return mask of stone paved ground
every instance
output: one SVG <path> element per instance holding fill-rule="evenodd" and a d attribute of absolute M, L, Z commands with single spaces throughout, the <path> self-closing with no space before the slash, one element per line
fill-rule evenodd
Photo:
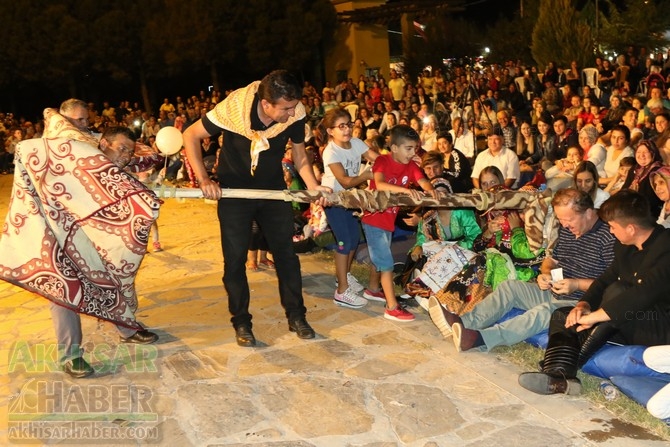
<path fill-rule="evenodd" d="M 661 446 L 667 444 L 642 429 L 622 423 L 614 415 L 578 397 L 538 396 L 521 389 L 516 382 L 520 369 L 491 353 L 456 353 L 451 341 L 443 341 L 426 313 L 418 310 L 416 322 L 396 323 L 382 318 L 382 304 L 370 302 L 364 310 L 345 309 L 332 305 L 333 268 L 314 255 L 301 255 L 308 318 L 318 334 L 316 340 L 304 341 L 289 332 L 279 304 L 274 271 L 250 273 L 254 331 L 260 343 L 256 348 L 240 348 L 235 343 L 220 279 L 222 263 L 214 205 L 200 200 L 181 201 L 167 200 L 159 222 L 164 251 L 146 256 L 136 284 L 141 298 L 138 318 L 162 337 L 154 347 L 119 345 L 114 328 L 87 317 L 83 318 L 87 355 L 98 371 L 92 378 L 72 380 L 50 366 L 39 349 L 53 349 L 54 337 L 46 300 L 3 282 L 0 286 L 0 445 L 7 445 L 20 435 L 32 436 L 17 419 L 61 419 L 39 425 L 53 429 L 51 435 L 31 440 L 33 444 L 68 445 L 75 440 L 56 440 L 70 428 L 80 437 L 90 433 L 135 436 L 124 443 L 144 445 L 136 436 L 152 429 L 160 435 L 158 444 L 166 446 L 475 446 Z M 0 177 L 0 208 L 5 214 L 9 195 L 9 176 Z M 117 445 L 123 442 L 98 438 L 77 445 Z M 110 420 L 93 422 L 69 421 L 84 416 Z M 8 431 L 10 426 L 23 428 L 24 432 Z"/>

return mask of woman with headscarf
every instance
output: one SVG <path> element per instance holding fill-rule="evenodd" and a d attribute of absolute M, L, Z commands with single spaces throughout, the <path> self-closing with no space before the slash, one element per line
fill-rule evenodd
<path fill-rule="evenodd" d="M 623 188 L 628 188 L 637 191 L 646 197 L 649 201 L 650 209 L 653 216 L 658 216 L 663 208 L 663 203 L 654 192 L 649 176 L 662 166 L 662 159 L 658 148 L 652 140 L 641 140 L 635 151 L 636 166 L 633 168 L 634 173 L 624 185 Z"/>
<path fill-rule="evenodd" d="M 666 228 L 670 228 L 670 166 L 662 166 L 651 174 L 650 175 L 650 181 L 654 191 L 657 196 L 663 203 L 657 222 L 658 224 L 662 225 Z"/>

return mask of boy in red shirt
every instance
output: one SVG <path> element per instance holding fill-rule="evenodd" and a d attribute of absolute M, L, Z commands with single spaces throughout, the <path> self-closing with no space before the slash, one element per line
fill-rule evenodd
<path fill-rule="evenodd" d="M 361 218 L 371 260 L 375 267 L 370 274 L 369 288 L 364 291 L 364 297 L 370 300 L 386 302 L 384 318 L 397 321 L 410 321 L 414 319 L 414 315 L 399 306 L 395 294 L 393 282 L 393 272 L 394 262 L 391 250 L 391 241 L 399 207 L 392 207 L 380 212 L 365 212 Z M 372 169 L 374 178 L 370 183 L 370 190 L 388 191 L 407 194 L 419 201 L 426 194 L 414 189 L 409 189 L 411 184 L 417 184 L 433 198 L 438 199 L 440 195 L 426 178 L 421 170 L 412 160 L 421 143 L 419 134 L 409 126 L 397 125 L 390 130 L 390 154 L 378 156 Z"/>

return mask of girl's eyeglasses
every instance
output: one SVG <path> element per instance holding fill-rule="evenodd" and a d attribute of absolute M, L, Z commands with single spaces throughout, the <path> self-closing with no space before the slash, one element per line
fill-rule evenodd
<path fill-rule="evenodd" d="M 354 127 L 354 123 L 350 122 L 346 123 L 342 123 L 333 127 L 333 128 L 337 128 L 343 131 L 348 128 L 348 129 L 352 129 Z"/>

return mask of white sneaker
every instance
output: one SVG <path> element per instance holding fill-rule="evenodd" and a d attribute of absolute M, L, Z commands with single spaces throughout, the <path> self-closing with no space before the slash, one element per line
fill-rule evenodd
<path fill-rule="evenodd" d="M 349 272 L 347 274 L 347 278 L 348 286 L 353 292 L 357 294 L 362 292 L 364 290 L 364 286 L 362 286 L 354 275 Z M 338 287 L 338 282 L 336 278 L 335 283 L 335 287 Z"/>
<path fill-rule="evenodd" d="M 335 289 L 334 298 L 334 303 L 339 306 L 353 308 L 359 308 L 364 307 L 367 303 L 366 299 L 358 295 L 349 287 L 346 291 L 340 294 Z"/>
<path fill-rule="evenodd" d="M 362 286 L 354 275 L 349 272 L 348 274 L 347 272 L 347 278 L 348 284 L 350 289 L 356 293 L 360 293 L 364 290 L 364 286 Z"/>
<path fill-rule="evenodd" d="M 430 299 L 422 297 L 417 294 L 414 298 L 414 299 L 419 305 L 421 307 L 428 312 L 429 310 L 429 304 L 428 306 L 429 300 Z"/>

